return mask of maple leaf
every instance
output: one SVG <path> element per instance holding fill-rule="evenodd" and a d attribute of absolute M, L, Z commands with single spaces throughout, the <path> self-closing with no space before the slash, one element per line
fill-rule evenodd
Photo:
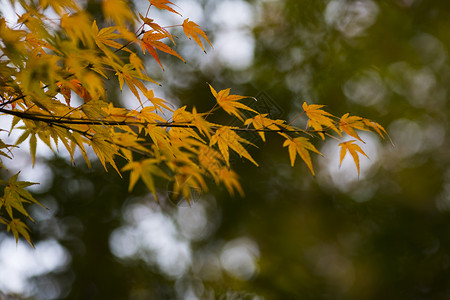
<path fill-rule="evenodd" d="M 214 145 L 218 143 L 219 150 L 220 150 L 228 166 L 229 166 L 229 152 L 228 148 L 232 149 L 239 154 L 240 157 L 244 157 L 249 160 L 254 164 L 258 167 L 258 165 L 243 146 L 242 147 L 241 143 L 246 143 L 252 145 L 254 145 L 241 137 L 234 131 L 233 131 L 231 127 L 224 127 L 219 128 L 216 132 L 212 137 L 210 141 L 210 146 Z"/>
<path fill-rule="evenodd" d="M 68 105 L 70 105 L 71 96 L 71 92 L 72 90 L 79 96 L 83 99 L 85 103 L 86 103 L 92 100 L 92 97 L 88 91 L 82 84 L 78 79 L 75 78 L 70 80 L 63 83 L 58 82 L 57 85 L 59 86 L 60 90 L 64 97 L 67 104 Z"/>
<path fill-rule="evenodd" d="M 166 122 L 164 118 L 162 118 L 159 114 L 152 112 L 157 110 L 157 108 L 153 106 L 147 106 L 143 108 L 137 116 L 138 120 L 152 124 L 156 123 L 157 122 Z"/>
<path fill-rule="evenodd" d="M 171 1 L 165 0 L 149 0 L 150 4 L 162 10 L 166 10 L 179 15 L 181 16 L 182 15 L 167 5 L 174 5 Z"/>
<path fill-rule="evenodd" d="M 173 196 L 177 197 L 181 193 L 185 200 L 190 204 L 191 195 L 192 191 L 199 192 L 207 190 L 207 186 L 205 182 L 203 177 L 202 170 L 195 164 L 189 162 L 185 165 L 177 166 L 174 170 L 175 174 L 174 179 Z"/>
<path fill-rule="evenodd" d="M 234 191 L 236 191 L 242 196 L 240 197 L 244 197 L 244 192 L 239 182 L 238 175 L 233 171 L 227 168 L 221 168 L 219 172 L 219 176 L 220 180 L 225 186 L 227 190 L 232 196 L 234 195 Z"/>
<path fill-rule="evenodd" d="M 88 143 L 87 139 L 77 132 L 73 132 L 71 136 L 71 148 L 70 153 L 73 158 L 73 156 L 76 146 L 80 150 L 83 157 L 88 167 L 92 167 L 88 156 L 84 146 L 84 143 Z"/>
<path fill-rule="evenodd" d="M 104 19 L 116 25 L 99 28 L 87 12 L 72 0 L 39 0 L 35 1 L 18 1 L 26 13 L 19 16 L 17 23 L 11 27 L 0 17 L 0 47 L 3 53 L 0 62 L 0 112 L 13 116 L 11 129 L 24 129 L 15 145 L 7 145 L 0 140 L 0 158 L 14 158 L 12 148 L 28 140 L 32 165 L 36 159 L 38 140 L 42 141 L 55 153 L 63 144 L 73 163 L 77 148 L 90 166 L 85 146 L 90 146 L 104 168 L 108 162 L 120 174 L 116 164 L 119 155 L 128 163 L 120 171 L 130 171 L 129 190 L 133 189 L 140 179 L 157 198 L 155 187 L 156 177 L 162 177 L 174 183 L 174 192 L 184 196 L 188 201 L 193 190 L 207 191 L 205 180 L 209 177 L 226 188 L 231 195 L 235 193 L 244 194 L 237 174 L 230 169 L 230 150 L 258 165 L 244 146 L 251 143 L 237 133 L 244 131 L 257 132 L 262 140 L 266 140 L 265 132 L 274 131 L 285 138 L 283 146 L 288 148 L 290 162 L 293 166 L 298 155 L 314 175 L 310 152 L 320 153 L 307 138 L 295 136 L 302 130 L 285 124 L 283 120 L 271 120 L 267 114 L 258 114 L 252 107 L 243 103 L 244 96 L 230 95 L 230 88 L 218 92 L 208 85 L 217 102 L 208 113 L 201 113 L 194 107 L 190 111 L 185 106 L 176 110 L 165 100 L 155 97 L 153 90 L 147 88 L 146 83 L 155 82 L 148 77 L 142 57 L 148 52 L 164 70 L 158 54 L 164 52 L 185 61 L 172 47 L 176 43 L 168 28 L 181 26 L 186 37 L 194 40 L 203 51 L 211 42 L 199 25 L 185 18 L 181 25 L 162 27 L 152 19 L 139 14 L 142 23 L 136 33 L 130 31 L 138 17 L 128 0 L 100 0 Z M 29 229 L 16 215 L 31 219 L 26 204 L 38 203 L 25 188 L 33 183 L 18 181 L 16 173 L 8 182 L 0 181 L 4 193 L 0 198 L 0 211 L 5 212 L 0 221 L 17 239 L 22 236 L 31 244 Z M 308 126 L 324 139 L 327 131 L 344 132 L 361 142 L 356 130 L 372 131 L 385 138 L 386 130 L 376 122 L 347 114 L 338 118 L 323 110 L 323 105 L 308 105 L 304 102 L 303 108 L 309 119 Z M 117 76 L 120 89 L 126 84 L 142 105 L 134 110 L 116 107 L 110 101 L 106 88 L 111 89 L 107 82 L 110 71 Z M 219 109 L 240 120 L 247 128 L 230 127 L 208 122 L 205 116 Z M 359 173 L 359 156 L 365 152 L 351 141 L 341 144 L 341 163 L 348 151 L 352 155 Z M 175 4 L 168 0 L 149 0 L 150 6 L 180 15 Z M 84 104 L 76 108 L 70 107 L 72 91 L 84 99 Z M 133 43 L 138 43 L 144 54 L 134 53 Z M 64 95 L 65 102 L 59 100 Z M 0 159 L 0 169 L 4 167 Z M 169 117 L 163 116 L 169 111 Z"/>
<path fill-rule="evenodd" d="M 221 181 L 220 180 L 220 172 L 222 165 L 223 160 L 223 156 L 215 149 L 203 144 L 199 146 L 198 156 L 198 160 L 201 167 L 210 173 L 217 182 Z"/>
<path fill-rule="evenodd" d="M 114 156 L 118 154 L 118 147 L 112 143 L 111 138 L 107 134 L 103 133 L 97 133 L 90 139 L 92 148 L 107 172 L 106 162 L 109 162 L 112 167 L 116 170 L 119 175 L 121 175 L 115 163 Z"/>
<path fill-rule="evenodd" d="M 128 131 L 123 133 L 117 132 L 113 137 L 113 142 L 120 147 L 120 150 L 126 160 L 131 161 L 133 157 L 132 153 L 137 152 L 143 155 L 152 155 L 152 152 L 147 148 L 142 145 L 145 140 L 141 138 L 138 138 L 136 134 L 128 127 Z"/>
<path fill-rule="evenodd" d="M 36 51 L 41 55 L 47 54 L 46 53 L 43 48 L 46 48 L 53 51 L 57 53 L 60 53 L 60 51 L 53 46 L 46 42 L 37 38 L 33 33 L 27 33 L 25 40 L 27 43 L 33 47 L 34 51 Z"/>
<path fill-rule="evenodd" d="M 338 144 L 341 148 L 340 155 L 340 164 L 338 165 L 341 165 L 343 160 L 345 157 L 348 151 L 351 155 L 354 161 L 357 168 L 358 174 L 359 176 L 360 170 L 359 157 L 358 152 L 368 158 L 368 157 L 360 147 L 359 145 L 355 144 L 356 140 L 352 140 Z"/>
<path fill-rule="evenodd" d="M 316 105 L 314 104 L 308 105 L 305 101 L 302 106 L 303 109 L 309 118 L 308 122 L 308 126 L 314 128 L 318 133 L 323 140 L 325 138 L 323 132 L 328 129 L 332 129 L 340 135 L 341 135 L 340 131 L 336 128 L 335 123 L 337 123 L 330 118 L 335 116 L 321 109 L 325 105 Z"/>
<path fill-rule="evenodd" d="M 206 136 L 210 139 L 211 137 L 210 130 L 211 132 L 211 123 L 207 122 L 203 117 L 204 114 L 198 113 L 195 107 L 194 107 L 192 111 L 192 123 L 200 133 Z"/>
<path fill-rule="evenodd" d="M 315 147 L 315 146 L 311 144 L 307 138 L 301 137 L 295 138 L 289 138 L 284 141 L 283 147 L 288 147 L 291 162 L 291 166 L 294 166 L 295 161 L 297 153 L 299 154 L 302 159 L 306 164 L 310 170 L 313 175 L 315 175 L 313 168 L 311 159 L 310 155 L 308 151 L 312 151 L 321 155 L 322 155 Z"/>
<path fill-rule="evenodd" d="M 29 233 L 30 230 L 26 224 L 19 219 L 12 219 L 7 225 L 7 231 L 11 231 L 15 238 L 17 244 L 20 235 L 22 235 L 33 248 L 34 248 L 34 246 L 31 240 Z"/>
<path fill-rule="evenodd" d="M 241 109 L 247 110 L 253 112 L 257 114 L 255 110 L 237 101 L 242 99 L 249 98 L 245 96 L 234 95 L 230 95 L 230 89 L 221 90 L 218 94 L 215 89 L 210 85 L 209 86 L 211 91 L 217 102 L 223 110 L 225 110 L 228 114 L 236 116 L 239 120 L 244 121 L 242 112 L 238 111 Z"/>
<path fill-rule="evenodd" d="M 167 105 L 169 104 L 166 100 L 159 98 L 155 97 L 154 94 L 153 90 L 150 89 L 145 92 L 144 93 L 144 94 L 147 98 L 154 106 L 156 111 L 160 110 L 162 113 L 162 108 L 166 109 L 169 111 L 174 111 Z"/>
<path fill-rule="evenodd" d="M 175 42 L 172 35 L 169 31 L 162 27 L 158 24 L 152 21 L 154 21 L 155 20 L 142 16 L 139 12 L 139 15 L 141 19 L 144 23 L 145 24 L 151 27 L 153 30 L 162 34 L 169 38 L 173 43 L 174 45 L 175 43 Z"/>
<path fill-rule="evenodd" d="M 79 6 L 78 5 L 75 1 L 69 0 L 54 1 L 50 0 L 40 0 L 40 4 L 43 8 L 47 8 L 49 6 L 59 15 L 63 15 L 63 12 L 73 10 L 77 11 L 79 10 Z"/>
<path fill-rule="evenodd" d="M 142 107 L 143 105 L 139 95 L 137 88 L 143 93 L 145 94 L 148 91 L 144 84 L 138 79 L 135 77 L 143 77 L 136 73 L 136 72 L 131 64 L 126 64 L 118 71 L 117 71 L 115 75 L 117 75 L 119 80 L 120 89 L 122 90 L 124 82 L 126 82 L 130 90 L 136 97 L 139 101 L 141 105 Z M 145 78 L 148 80 L 148 79 L 153 82 L 155 82 L 149 78 Z"/>
<path fill-rule="evenodd" d="M 263 141 L 265 141 L 265 135 L 263 130 L 265 129 L 276 130 L 280 129 L 280 126 L 282 126 L 284 122 L 284 120 L 273 120 L 265 117 L 269 114 L 259 114 L 252 118 L 245 120 L 244 125 L 247 125 L 252 124 L 255 129 L 261 131 L 257 131 Z"/>
<path fill-rule="evenodd" d="M 134 12 L 130 8 L 127 2 L 123 0 L 102 0 L 102 9 L 104 14 L 106 18 L 111 19 L 117 24 L 123 26 L 126 20 L 133 24 L 136 18 Z"/>
<path fill-rule="evenodd" d="M 193 137 L 194 138 L 202 143 L 206 143 L 203 139 L 197 132 L 203 132 L 200 130 L 209 130 L 204 127 L 206 124 L 202 122 L 201 117 L 196 112 L 195 121 L 194 120 L 194 115 L 190 112 L 186 110 L 186 106 L 183 106 L 175 111 L 173 115 L 173 122 L 184 125 L 183 127 L 178 127 L 170 129 L 170 134 L 175 138 L 183 140 Z M 200 129 L 195 126 L 192 122 L 196 122 L 200 124 Z"/>
<path fill-rule="evenodd" d="M 146 32 L 143 37 L 141 41 L 141 47 L 144 54 L 146 49 L 159 64 L 164 71 L 164 69 L 158 56 L 156 49 L 169 54 L 175 56 L 184 62 L 185 61 L 178 53 L 162 42 L 158 41 L 168 36 L 165 34 L 152 30 Z"/>
<path fill-rule="evenodd" d="M 72 15 L 66 14 L 61 17 L 61 27 L 65 29 L 66 33 L 68 34 L 71 39 L 73 43 L 80 41 L 85 45 L 91 48 L 93 44 L 93 38 L 91 34 L 90 22 L 89 18 L 87 14 L 83 12 L 79 12 Z"/>
<path fill-rule="evenodd" d="M 128 49 L 123 47 L 123 45 L 115 41 L 115 40 L 123 37 L 114 31 L 118 28 L 114 27 L 105 27 L 99 31 L 98 27 L 95 20 L 92 25 L 91 30 L 93 34 L 96 45 L 110 58 L 117 61 L 122 61 L 115 54 L 106 47 L 107 46 L 111 47 L 115 49 L 121 49 L 133 53 Z"/>
<path fill-rule="evenodd" d="M 0 181 L 3 185 L 6 185 L 3 196 L 0 200 L 0 209 L 4 206 L 9 216 L 13 219 L 13 209 L 18 211 L 33 221 L 25 209 L 23 205 L 25 203 L 33 203 L 38 204 L 42 206 L 28 191 L 23 188 L 37 184 L 37 183 L 28 182 L 24 181 L 17 181 L 18 176 L 20 172 L 12 176 L 8 181 L 9 182 Z"/>
<path fill-rule="evenodd" d="M 367 131 L 368 131 L 368 129 L 365 123 L 363 118 L 356 116 L 349 116 L 349 113 L 345 113 L 341 118 L 339 122 L 339 128 L 341 132 L 343 132 L 342 131 L 355 138 L 364 143 L 364 142 L 359 136 L 355 130 L 356 129 Z"/>
<path fill-rule="evenodd" d="M 129 192 L 133 189 L 139 178 L 142 180 L 148 189 L 154 196 L 157 201 L 158 197 L 156 193 L 156 189 L 154 184 L 153 175 L 156 175 L 168 179 L 167 175 L 156 165 L 160 161 L 156 159 L 146 159 L 142 161 L 137 161 L 131 162 L 126 165 L 122 168 L 122 171 L 131 171 L 130 175 L 129 186 Z"/>
<path fill-rule="evenodd" d="M 129 61 L 132 66 L 137 70 L 143 72 L 145 71 L 145 66 L 144 68 L 143 62 L 135 53 L 131 53 L 129 57 Z"/>
<path fill-rule="evenodd" d="M 194 40 L 203 50 L 206 54 L 206 51 L 203 46 L 199 37 L 199 35 L 205 39 L 209 44 L 212 47 L 211 43 L 204 32 L 201 30 L 199 25 L 192 21 L 189 21 L 189 19 L 185 19 L 182 25 L 184 31 L 186 35 L 190 40 L 191 36 Z"/>
<path fill-rule="evenodd" d="M 370 128 L 375 132 L 379 134 L 383 139 L 385 139 L 384 135 L 386 135 L 389 139 L 392 145 L 393 143 L 390 137 L 384 127 L 379 124 L 379 123 L 372 121 L 368 119 L 363 119 L 364 124 L 369 128 Z"/>

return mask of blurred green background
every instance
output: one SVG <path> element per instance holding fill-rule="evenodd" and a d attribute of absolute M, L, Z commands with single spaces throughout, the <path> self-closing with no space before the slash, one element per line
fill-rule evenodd
<path fill-rule="evenodd" d="M 302 162 L 291 168 L 287 151 L 278 137 L 269 135 L 266 145 L 253 138 L 259 149 L 248 148 L 260 164 L 259 168 L 235 156 L 232 167 L 239 173 L 246 198 L 232 197 L 221 187 L 212 187 L 207 195 L 195 196 L 191 208 L 181 199 L 171 199 L 168 185 L 160 184 L 161 203 L 157 204 L 141 185 L 131 194 L 127 192 L 128 184 L 113 172 L 105 173 L 99 164 L 88 170 L 81 161 L 74 168 L 63 158 L 52 157 L 45 160 L 47 183 L 34 193 L 51 210 L 33 209 L 33 216 L 37 221 L 32 227 L 36 250 L 31 250 L 22 242 L 16 247 L 13 239 L 0 233 L 0 287 L 6 299 L 210 299 L 450 299 L 450 162 L 449 89 L 450 1 L 417 0 L 353 1 L 337 0 L 175 1 L 183 15 L 200 24 L 215 45 L 206 55 L 191 41 L 180 38 L 176 48 L 187 60 L 187 65 L 163 55 L 164 73 L 154 61 L 148 61 L 151 76 L 164 83 L 164 87 L 155 89 L 156 95 L 172 100 L 175 105 L 196 106 L 201 112 L 211 108 L 214 102 L 206 83 L 210 83 L 217 89 L 232 88 L 233 93 L 258 97 L 257 108 L 277 118 L 291 120 L 300 113 L 302 102 L 325 104 L 330 112 L 338 116 L 348 112 L 375 120 L 386 128 L 395 145 L 372 134 L 363 135 L 367 143 L 362 146 L 371 159 L 361 158 L 361 176 L 347 157 L 340 169 L 337 142 L 315 139 L 315 145 L 326 157 L 313 157 L 317 176 L 313 177 Z M 180 24 L 182 19 L 155 13 L 154 18 L 164 25 Z M 147 3 L 135 2 L 138 11 L 145 11 Z M 95 10 L 96 1 L 88 0 L 88 6 Z M 298 126 L 304 126 L 304 120 L 296 120 Z"/>

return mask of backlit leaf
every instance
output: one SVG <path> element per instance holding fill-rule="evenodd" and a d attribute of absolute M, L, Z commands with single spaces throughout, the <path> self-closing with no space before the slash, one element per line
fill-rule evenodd
<path fill-rule="evenodd" d="M 351 155 L 357 168 L 358 174 L 358 176 L 360 172 L 359 153 L 367 157 L 368 159 L 368 157 L 360 147 L 359 145 L 355 144 L 354 145 L 355 140 L 352 140 L 338 144 L 341 148 L 340 155 L 340 164 L 341 166 L 342 162 L 346 155 L 348 150 Z"/>
<path fill-rule="evenodd" d="M 309 151 L 315 152 L 316 153 L 322 155 L 315 147 L 315 146 L 311 144 L 307 138 L 301 137 L 295 138 L 289 138 L 284 141 L 283 147 L 288 147 L 291 164 L 291 166 L 294 166 L 297 153 L 308 167 L 313 175 L 315 175 Z"/>
<path fill-rule="evenodd" d="M 130 8 L 129 4 L 124 0 L 102 0 L 102 9 L 104 13 L 106 18 L 113 20 L 117 25 L 125 25 L 125 21 L 130 23 L 133 24 L 136 18 L 135 14 Z"/>
<path fill-rule="evenodd" d="M 239 120 L 244 121 L 244 114 L 239 110 L 245 110 L 253 112 L 257 114 L 255 110 L 237 101 L 242 99 L 249 98 L 245 96 L 234 95 L 230 95 L 230 89 L 221 90 L 217 93 L 215 89 L 210 85 L 209 86 L 211 91 L 217 102 L 221 108 L 229 114 L 236 116 Z"/>
<path fill-rule="evenodd" d="M 283 128 L 286 126 L 282 126 L 284 122 L 283 120 L 274 120 L 267 118 L 267 114 L 259 114 L 254 117 L 255 118 L 250 118 L 245 121 L 243 125 L 247 125 L 252 124 L 255 129 L 259 130 L 258 133 L 263 141 L 265 141 L 265 137 L 264 130 L 266 129 L 273 130 L 277 130 L 281 128 L 282 127 Z"/>
<path fill-rule="evenodd" d="M 192 21 L 189 21 L 189 19 L 185 19 L 182 25 L 184 31 L 187 37 L 190 38 L 192 37 L 194 40 L 203 50 L 206 54 L 206 51 L 203 46 L 199 37 L 200 36 L 204 38 L 210 45 L 212 47 L 211 43 L 204 32 L 200 29 L 199 25 Z"/>
<path fill-rule="evenodd" d="M 147 31 L 144 35 L 141 42 L 141 47 L 144 54 L 146 49 L 159 64 L 164 71 L 164 69 L 158 56 L 156 49 L 169 54 L 175 56 L 184 62 L 185 61 L 178 53 L 162 42 L 160 40 L 168 36 L 159 32 L 153 31 Z"/>
<path fill-rule="evenodd" d="M 34 246 L 31 240 L 29 233 L 30 230 L 26 224 L 19 219 L 12 219 L 7 225 L 7 231 L 11 231 L 15 238 L 17 244 L 20 235 L 24 237 L 30 245 L 34 248 Z"/>
<path fill-rule="evenodd" d="M 169 6 L 170 5 L 174 5 L 171 1 L 165 0 L 149 0 L 150 4 L 162 10 L 166 10 L 179 15 L 181 16 L 182 15 Z"/>
<path fill-rule="evenodd" d="M 228 148 L 230 148 L 240 155 L 239 156 L 243 157 L 247 159 L 257 166 L 258 166 L 257 162 L 253 159 L 247 151 L 242 145 L 242 143 L 251 144 L 251 143 L 241 137 L 234 131 L 233 131 L 231 127 L 224 127 L 219 128 L 216 132 L 212 137 L 210 141 L 211 146 L 217 143 L 220 151 L 222 154 L 228 166 L 229 166 L 229 152 Z"/>
<path fill-rule="evenodd" d="M 385 136 L 384 138 L 385 134 L 390 140 L 392 144 L 393 144 L 387 132 L 384 128 L 384 127 L 379 124 L 379 123 L 372 121 L 368 119 L 363 119 L 364 124 L 373 131 L 379 134 L 384 140 Z"/>
<path fill-rule="evenodd" d="M 227 168 L 222 168 L 219 173 L 220 174 L 219 176 L 220 180 L 225 186 L 228 192 L 232 195 L 234 195 L 234 191 L 236 191 L 241 195 L 239 196 L 244 197 L 244 192 L 239 182 L 239 179 L 237 174 L 233 171 Z"/>
<path fill-rule="evenodd" d="M 339 122 L 339 128 L 341 132 L 343 132 L 342 131 L 355 138 L 362 142 L 364 141 L 359 137 L 359 136 L 355 130 L 356 129 L 368 131 L 368 128 L 364 122 L 363 118 L 356 116 L 349 116 L 349 113 L 345 113 L 341 118 Z"/>
<path fill-rule="evenodd" d="M 323 139 L 325 138 L 323 132 L 332 129 L 340 135 L 340 131 L 336 128 L 336 122 L 332 118 L 335 116 L 321 109 L 325 105 L 316 105 L 314 104 L 308 105 L 305 101 L 302 106 L 302 107 L 309 119 L 308 126 L 314 128 Z"/>
<path fill-rule="evenodd" d="M 122 168 L 122 171 L 131 171 L 130 175 L 129 190 L 130 191 L 132 190 L 139 179 L 143 181 L 148 189 L 154 196 L 157 201 L 158 198 L 154 184 L 153 175 L 156 175 L 167 179 L 167 175 L 157 166 L 158 160 L 156 159 L 146 159 L 142 161 L 137 161 L 128 163 L 127 165 Z"/>

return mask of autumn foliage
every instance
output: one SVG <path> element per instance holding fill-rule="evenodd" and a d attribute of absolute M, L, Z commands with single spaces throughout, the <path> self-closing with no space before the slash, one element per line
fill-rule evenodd
<path fill-rule="evenodd" d="M 37 141 L 40 140 L 52 149 L 66 149 L 73 161 L 80 152 L 89 166 L 88 149 L 92 150 L 106 170 L 110 165 L 116 172 L 128 174 L 130 191 L 140 179 L 157 200 L 155 176 L 173 182 L 174 193 L 182 195 L 188 201 L 192 190 L 207 192 L 209 180 L 225 187 L 231 195 L 244 193 L 236 174 L 230 167 L 230 151 L 258 166 L 246 146 L 252 144 L 240 135 L 246 131 L 256 132 L 264 142 L 267 134 L 278 134 L 285 140 L 281 146 L 286 147 L 293 167 L 298 155 L 314 176 L 311 153 L 321 155 L 311 141 L 311 136 L 319 136 L 323 139 L 332 137 L 341 141 L 341 163 L 348 151 L 354 160 L 359 174 L 359 155 L 366 155 L 356 143 L 362 141 L 356 130 L 372 131 L 383 137 L 387 134 L 379 124 L 367 119 L 347 114 L 337 117 L 325 111 L 323 106 L 304 103 L 298 117 L 307 118 L 308 128 L 299 129 L 284 120 L 272 119 L 267 114 L 260 114 L 242 102 L 248 96 L 233 95 L 230 89 L 217 90 L 211 84 L 211 109 L 200 113 L 195 107 L 189 110 L 185 106 L 175 109 L 168 100 L 156 98 L 154 90 L 160 86 L 147 72 L 143 59 L 147 54 L 163 69 L 162 55 L 172 55 L 184 62 L 184 58 L 176 51 L 174 34 L 183 34 L 190 38 L 206 53 L 205 47 L 213 45 L 198 24 L 182 17 L 177 6 L 167 0 L 149 0 L 148 11 L 136 13 L 122 0 L 102 0 L 102 12 L 107 22 L 101 25 L 74 1 L 16 1 L 27 12 L 18 16 L 17 23 L 11 24 L 0 18 L 0 113 L 13 116 L 12 126 L 1 130 L 21 132 L 15 144 L 0 143 L 0 159 L 14 159 L 13 153 L 20 144 L 29 143 L 33 164 L 36 158 Z M 17 240 L 20 235 L 31 242 L 23 217 L 32 219 L 25 209 L 26 204 L 39 202 L 24 188 L 35 183 L 19 181 L 17 173 L 7 181 L 0 182 L 4 187 L 0 205 L 0 220 Z M 117 81 L 121 91 L 125 84 L 136 98 L 136 109 L 132 110 L 114 106 L 108 99 L 105 87 L 106 81 Z M 180 16 L 180 25 L 163 27 L 151 18 L 153 11 L 158 9 Z M 241 121 L 239 128 L 212 123 L 209 116 L 220 110 Z M 74 94 L 83 99 L 83 105 L 72 106 Z M 119 158 L 127 161 L 122 169 L 115 164 Z M 347 141 L 341 140 L 344 133 L 354 139 Z"/>

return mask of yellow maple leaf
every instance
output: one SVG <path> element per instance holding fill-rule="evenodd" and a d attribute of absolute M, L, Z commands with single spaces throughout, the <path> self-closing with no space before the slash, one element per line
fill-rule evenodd
<path fill-rule="evenodd" d="M 145 92 L 144 93 L 144 94 L 147 98 L 153 105 L 156 111 L 158 111 L 158 110 L 162 112 L 162 108 L 166 109 L 173 112 L 173 108 L 172 110 L 168 105 L 169 104 L 166 100 L 159 98 L 155 97 L 152 89 L 150 89 Z"/>
<path fill-rule="evenodd" d="M 310 170 L 313 175 L 315 175 L 310 155 L 308 151 L 312 151 L 322 155 L 315 147 L 315 146 L 310 143 L 308 139 L 303 137 L 291 138 L 290 137 L 284 141 L 283 147 L 288 147 L 291 162 L 291 166 L 294 166 L 297 152 L 306 164 Z"/>
<path fill-rule="evenodd" d="M 393 143 L 390 137 L 384 127 L 379 124 L 379 123 L 372 121 L 368 119 L 363 119 L 364 124 L 373 131 L 377 133 L 384 139 L 385 139 L 384 135 L 386 135 L 389 139 L 392 145 Z"/>
<path fill-rule="evenodd" d="M 21 234 L 34 249 L 34 246 L 31 240 L 29 233 L 30 230 L 26 224 L 19 219 L 12 219 L 7 225 L 7 232 L 11 231 L 13 234 L 17 244 L 19 236 L 20 236 Z"/>
<path fill-rule="evenodd" d="M 335 126 L 336 122 L 332 119 L 333 115 L 321 109 L 325 105 L 316 105 L 314 104 L 308 105 L 305 101 L 302 106 L 302 107 L 309 119 L 308 126 L 314 128 L 318 133 L 323 140 L 325 138 L 323 132 L 329 129 L 331 129 L 341 135 L 340 131 Z"/>
<path fill-rule="evenodd" d="M 203 172 L 197 165 L 190 163 L 185 165 L 177 166 L 174 170 L 176 174 L 174 176 L 173 196 L 176 197 L 181 194 L 190 205 L 190 201 L 192 192 L 200 193 L 203 191 L 207 191 L 207 186 L 204 180 Z"/>
<path fill-rule="evenodd" d="M 138 79 L 142 79 L 156 83 L 152 79 L 148 78 L 137 72 L 131 64 L 126 64 L 120 69 L 115 73 L 118 77 L 120 88 L 122 90 L 124 82 L 126 82 L 130 90 L 136 97 L 139 101 L 142 107 L 143 104 L 140 98 L 137 88 L 144 94 L 147 95 L 148 91 L 143 82 Z"/>
<path fill-rule="evenodd" d="M 345 113 L 341 118 L 339 122 L 339 128 L 341 132 L 343 132 L 342 131 L 355 138 L 364 143 L 364 142 L 359 136 L 355 130 L 356 129 L 361 130 L 368 131 L 368 128 L 364 122 L 364 119 L 360 117 L 356 116 L 349 116 L 349 113 Z"/>
<path fill-rule="evenodd" d="M 129 57 L 129 61 L 132 66 L 138 71 L 145 72 L 145 68 L 143 62 L 135 53 L 131 53 Z"/>
<path fill-rule="evenodd" d="M 205 135 L 207 134 L 201 132 L 204 130 L 209 133 L 209 129 L 205 127 L 206 125 L 201 119 L 195 110 L 196 115 L 194 120 L 194 115 L 190 112 L 186 110 L 186 106 L 183 106 L 175 111 L 173 115 L 173 122 L 182 126 L 180 127 L 172 128 L 170 132 L 176 137 L 180 138 L 184 138 L 193 137 L 198 140 L 204 143 L 204 141 L 198 134 L 194 129 L 198 129 L 199 132 Z M 201 127 L 199 129 L 194 123 L 198 123 Z"/>
<path fill-rule="evenodd" d="M 210 85 L 209 86 L 211 91 L 217 102 L 223 110 L 225 110 L 228 114 L 236 116 L 239 120 L 244 121 L 242 112 L 238 110 L 240 109 L 247 110 L 253 112 L 257 114 L 257 112 L 243 103 L 238 102 L 239 100 L 249 98 L 245 96 L 235 95 L 230 95 L 230 89 L 221 90 L 217 93 L 215 89 Z"/>
<path fill-rule="evenodd" d="M 360 170 L 359 157 L 358 152 L 368 158 L 368 157 L 360 147 L 359 145 L 355 144 L 356 140 L 352 140 L 338 144 L 341 148 L 340 155 L 340 164 L 341 166 L 342 162 L 346 155 L 348 150 L 351 155 L 354 161 L 357 168 L 358 174 L 359 176 Z"/>
<path fill-rule="evenodd" d="M 105 134 L 97 133 L 90 139 L 91 146 L 97 156 L 107 172 L 106 163 L 107 162 L 116 170 L 119 175 L 121 175 L 115 163 L 114 156 L 118 154 L 118 147 L 112 143 L 111 138 Z"/>
<path fill-rule="evenodd" d="M 145 106 L 136 116 L 139 121 L 140 121 L 148 123 L 152 125 L 156 124 L 158 122 L 165 122 L 166 120 L 156 113 L 152 112 L 157 110 L 158 109 L 154 106 Z"/>
<path fill-rule="evenodd" d="M 34 222 L 34 221 L 25 209 L 23 205 L 25 203 L 35 203 L 43 206 L 26 190 L 24 188 L 37 184 L 37 183 L 28 182 L 24 181 L 17 181 L 18 176 L 20 172 L 12 176 L 7 182 L 1 181 L 2 184 L 6 185 L 3 196 L 0 200 L 0 210 L 3 206 L 10 217 L 13 218 L 13 209 L 18 211 L 27 217 Z"/>
<path fill-rule="evenodd" d="M 227 168 L 223 168 L 219 171 L 220 177 L 219 175 L 220 180 L 225 186 L 227 190 L 232 196 L 234 195 L 234 191 L 236 191 L 241 195 L 239 196 L 244 197 L 244 192 L 239 182 L 239 180 L 238 176 L 234 171 Z"/>
<path fill-rule="evenodd" d="M 115 39 L 123 38 L 120 34 L 116 32 L 117 27 L 107 27 L 103 28 L 99 31 L 98 27 L 95 20 L 92 25 L 91 29 L 96 45 L 110 58 L 118 62 L 121 62 L 121 59 L 114 54 L 107 46 L 111 47 L 115 49 L 121 49 L 133 53 L 129 49 L 125 47 L 121 44 L 115 41 Z"/>
<path fill-rule="evenodd" d="M 47 0 L 41 0 L 39 3 L 41 7 L 45 9 L 49 6 L 59 15 L 61 16 L 65 12 L 72 10 L 77 11 L 81 10 L 76 2 L 78 1 L 66 0 L 57 1 Z"/>
<path fill-rule="evenodd" d="M 219 128 L 216 132 L 211 138 L 210 143 L 210 147 L 217 143 L 220 151 L 225 159 L 227 165 L 229 166 L 229 152 L 228 148 L 230 148 L 240 155 L 240 157 L 243 157 L 249 160 L 254 164 L 258 166 L 257 162 L 253 159 L 247 151 L 241 144 L 242 143 L 252 144 L 238 135 L 235 131 L 233 131 L 231 127 L 224 126 L 224 127 Z"/>
<path fill-rule="evenodd" d="M 206 136 L 210 139 L 211 138 L 211 134 L 210 133 L 211 129 L 210 128 L 212 124 L 206 121 L 202 116 L 206 114 L 200 113 L 199 114 L 194 106 L 192 113 L 192 123 L 200 133 Z"/>
<path fill-rule="evenodd" d="M 246 120 L 245 119 L 244 125 L 248 125 L 252 124 L 254 128 L 258 131 L 258 133 L 263 141 L 265 141 L 265 135 L 263 130 L 268 129 L 272 130 L 276 130 L 280 129 L 280 126 L 284 124 L 284 120 L 274 120 L 265 117 L 269 114 L 259 114 L 254 117 L 255 118 L 250 118 Z"/>
<path fill-rule="evenodd" d="M 216 182 L 220 182 L 220 172 L 222 165 L 223 157 L 217 150 L 206 145 L 200 144 L 198 151 L 198 161 L 200 166 L 205 170 L 210 173 Z"/>
<path fill-rule="evenodd" d="M 79 12 L 70 15 L 66 14 L 62 16 L 60 22 L 61 22 L 61 26 L 65 31 L 68 35 L 73 43 L 75 44 L 80 41 L 89 48 L 92 48 L 94 39 L 91 33 L 91 26 L 89 18 L 87 14 L 83 12 Z"/>
<path fill-rule="evenodd" d="M 136 161 L 130 162 L 122 168 L 122 171 L 131 171 L 130 175 L 129 190 L 130 191 L 133 189 L 138 180 L 138 179 L 142 179 L 147 188 L 154 196 L 157 201 L 159 196 L 157 196 L 154 181 L 152 175 L 156 175 L 168 179 L 167 175 L 157 166 L 158 160 L 156 159 L 146 159 L 141 161 Z"/>
<path fill-rule="evenodd" d="M 102 9 L 104 14 L 106 18 L 111 19 L 118 25 L 123 26 L 125 25 L 125 21 L 129 21 L 132 25 L 136 18 L 135 13 L 131 10 L 129 5 L 126 1 L 122 0 L 102 0 Z"/>

